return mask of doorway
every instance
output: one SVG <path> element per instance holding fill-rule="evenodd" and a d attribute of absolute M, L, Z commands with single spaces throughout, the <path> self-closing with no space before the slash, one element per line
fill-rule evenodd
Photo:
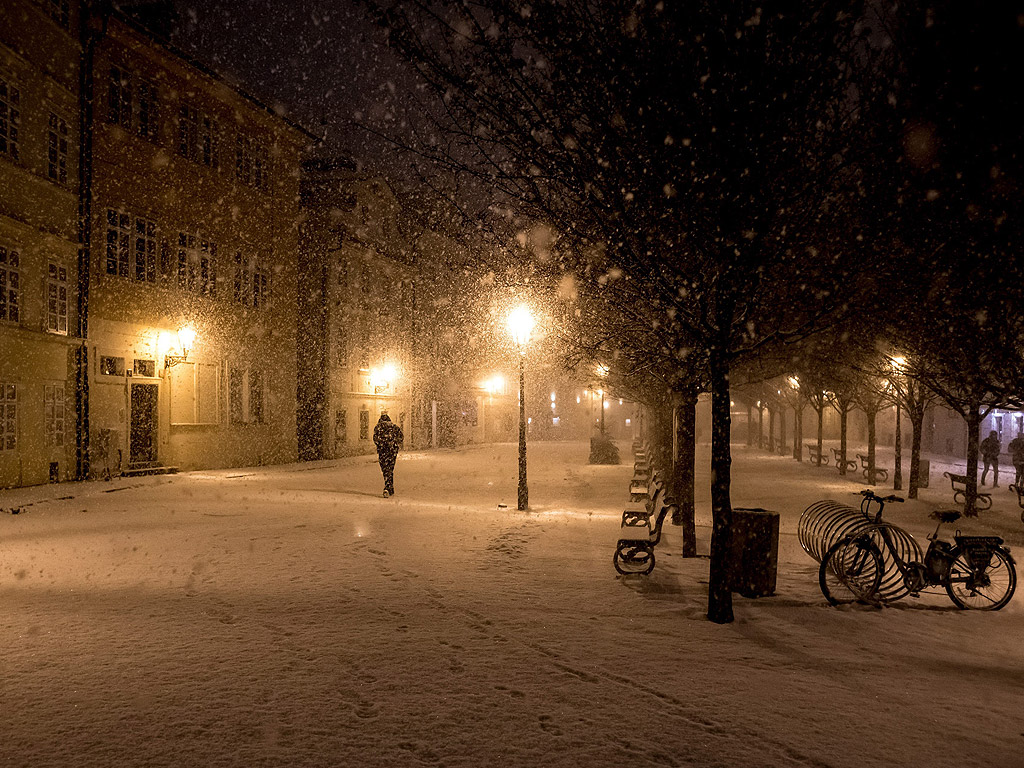
<path fill-rule="evenodd" d="M 129 449 L 129 465 L 155 464 L 157 457 L 157 423 L 158 384 L 131 384 L 131 415 Z"/>

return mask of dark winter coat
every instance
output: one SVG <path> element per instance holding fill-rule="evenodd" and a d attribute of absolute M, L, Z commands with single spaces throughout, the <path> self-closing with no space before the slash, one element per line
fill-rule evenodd
<path fill-rule="evenodd" d="M 1000 452 L 1000 443 L 998 439 L 999 438 L 989 437 L 983 440 L 980 445 L 980 451 L 983 458 L 989 460 L 998 459 Z"/>
<path fill-rule="evenodd" d="M 1010 441 L 1008 448 L 1012 456 L 1012 461 L 1015 465 L 1019 464 L 1024 465 L 1024 437 L 1019 436 Z"/>
<path fill-rule="evenodd" d="M 387 414 L 382 414 L 374 430 L 373 439 L 377 449 L 378 454 L 387 454 L 396 455 L 404 441 L 404 435 L 402 429 L 397 425 L 392 422 Z"/>

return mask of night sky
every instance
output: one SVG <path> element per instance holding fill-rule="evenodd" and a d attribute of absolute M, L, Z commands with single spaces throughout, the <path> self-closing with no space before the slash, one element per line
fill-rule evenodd
<path fill-rule="evenodd" d="M 390 123 L 401 78 L 399 65 L 357 3 L 347 0 L 174 0 L 182 18 L 172 37 L 173 42 L 222 74 L 239 79 L 242 89 L 278 108 L 316 134 L 324 135 L 328 150 L 348 154 L 365 166 L 380 167 L 388 154 L 386 145 L 355 126 L 356 122 Z"/>

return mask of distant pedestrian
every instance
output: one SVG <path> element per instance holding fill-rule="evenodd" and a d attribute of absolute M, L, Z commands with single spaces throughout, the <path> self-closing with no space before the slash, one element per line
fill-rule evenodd
<path fill-rule="evenodd" d="M 1008 448 L 1011 455 L 1011 460 L 1016 470 L 1015 485 L 1019 490 L 1024 491 L 1024 487 L 1022 487 L 1022 481 L 1024 481 L 1024 433 L 1019 433 L 1009 444 Z"/>
<path fill-rule="evenodd" d="M 378 458 L 384 481 L 383 497 L 394 495 L 394 471 L 397 455 L 404 441 L 404 435 L 402 429 L 391 421 L 387 413 L 383 411 L 374 430 L 373 439 L 377 449 Z"/>
<path fill-rule="evenodd" d="M 990 467 L 993 471 L 993 488 L 998 487 L 998 460 L 1001 447 L 996 431 L 992 430 L 986 439 L 981 442 L 980 449 L 984 465 L 983 471 L 980 484 L 983 486 Z"/>

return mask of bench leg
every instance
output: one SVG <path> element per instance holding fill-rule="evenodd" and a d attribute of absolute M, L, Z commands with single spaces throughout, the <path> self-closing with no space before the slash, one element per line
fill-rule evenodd
<path fill-rule="evenodd" d="M 655 563 L 655 557 L 653 549 L 648 543 L 626 540 L 620 540 L 617 544 L 613 560 L 614 566 L 617 572 L 623 575 L 639 574 L 644 575 L 652 573 Z"/>

